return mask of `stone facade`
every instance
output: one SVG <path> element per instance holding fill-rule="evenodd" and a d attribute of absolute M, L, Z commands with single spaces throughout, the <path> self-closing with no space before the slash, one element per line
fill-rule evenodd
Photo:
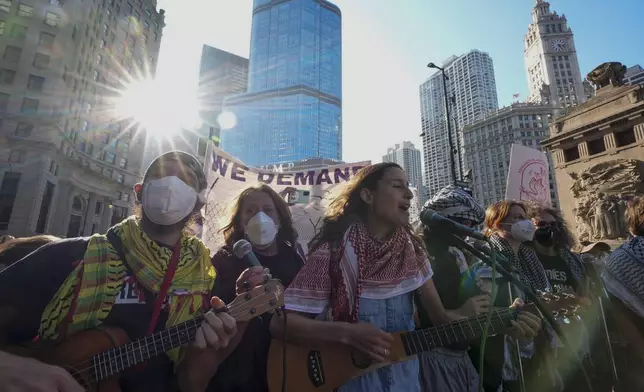
<path fill-rule="evenodd" d="M 0 3 L 0 17 L 4 31 L 0 38 L 0 233 L 18 237 L 44 233 L 68 237 L 104 232 L 109 226 L 130 214 L 134 199 L 132 187 L 140 179 L 144 138 L 110 112 L 110 97 L 129 75 L 135 76 L 142 70 L 148 70 L 153 75 L 156 67 L 164 21 L 164 11 L 157 8 L 156 0 L 130 2 L 70 0 L 66 1 L 34 0 L 26 4 L 13 0 Z M 6 34 L 9 29 L 16 34 Z"/>
<path fill-rule="evenodd" d="M 551 152 L 555 167 L 559 199 L 565 219 L 574 227 L 580 240 L 621 240 L 628 235 L 624 225 L 624 214 L 627 200 L 635 196 L 644 195 L 644 86 L 624 86 L 618 76 L 615 80 L 608 78 L 595 85 L 605 86 L 598 89 L 595 96 L 583 105 L 570 109 L 566 115 L 558 118 L 550 126 L 550 138 L 541 143 Z"/>

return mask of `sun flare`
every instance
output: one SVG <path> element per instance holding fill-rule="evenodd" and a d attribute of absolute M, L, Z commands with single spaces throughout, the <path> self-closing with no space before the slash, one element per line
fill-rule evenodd
<path fill-rule="evenodd" d="M 130 120 L 156 137 L 165 138 L 170 138 L 183 130 L 193 130 L 201 125 L 199 114 L 199 102 L 196 91 L 190 91 L 186 88 L 178 89 L 173 86 L 168 86 L 151 79 L 128 82 L 121 91 L 114 103 L 115 115 L 121 118 Z"/>

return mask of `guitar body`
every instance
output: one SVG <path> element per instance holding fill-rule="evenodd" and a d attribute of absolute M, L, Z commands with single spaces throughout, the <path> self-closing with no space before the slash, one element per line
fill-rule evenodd
<path fill-rule="evenodd" d="M 286 392 L 333 392 L 353 378 L 363 375 L 385 366 L 413 358 L 406 355 L 399 334 L 393 334 L 394 340 L 391 354 L 385 363 L 372 363 L 368 357 L 344 345 L 338 344 L 325 344 L 321 349 L 304 347 L 290 344 L 286 344 Z M 281 392 L 283 376 L 283 354 L 284 344 L 281 340 L 273 339 L 270 347 L 267 366 L 269 392 Z"/>
<path fill-rule="evenodd" d="M 102 327 L 95 329 L 79 332 L 68 339 L 59 343 L 47 342 L 41 342 L 29 343 L 22 346 L 3 348 L 4 351 L 20 356 L 33 358 L 42 362 L 64 368 L 89 392 L 120 392 L 118 376 L 109 378 L 97 384 L 93 381 L 93 369 L 91 360 L 94 355 L 114 348 L 129 342 L 128 336 L 120 328 L 112 327 Z"/>

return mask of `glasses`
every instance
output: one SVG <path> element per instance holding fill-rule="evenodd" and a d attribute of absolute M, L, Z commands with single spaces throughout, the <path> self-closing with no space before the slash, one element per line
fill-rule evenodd
<path fill-rule="evenodd" d="M 536 226 L 540 228 L 546 228 L 548 227 L 553 228 L 558 227 L 558 223 L 556 222 L 552 222 L 540 221 L 538 222 L 537 222 Z"/>

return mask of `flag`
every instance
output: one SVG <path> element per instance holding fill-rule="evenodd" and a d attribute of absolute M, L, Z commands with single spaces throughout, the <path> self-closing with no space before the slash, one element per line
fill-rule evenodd
<path fill-rule="evenodd" d="M 515 99 L 520 97 L 520 93 L 515 93 L 517 94 L 513 94 L 512 98 Z"/>

